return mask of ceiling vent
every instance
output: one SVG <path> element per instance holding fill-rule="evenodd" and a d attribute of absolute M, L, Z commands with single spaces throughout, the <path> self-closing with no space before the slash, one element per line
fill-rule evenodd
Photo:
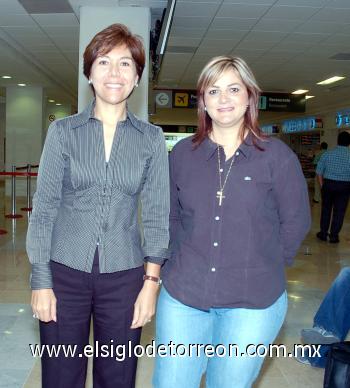
<path fill-rule="evenodd" d="M 328 59 L 339 60 L 350 60 L 350 53 L 338 53 Z"/>
<path fill-rule="evenodd" d="M 73 13 L 73 10 L 68 1 L 69 0 L 59 0 L 61 1 L 53 0 L 19 0 L 19 2 L 24 8 L 28 14 L 41 14 L 64 13 Z"/>
<path fill-rule="evenodd" d="M 168 46 L 167 49 L 167 53 L 193 53 L 196 51 L 197 47 L 181 46 Z"/>

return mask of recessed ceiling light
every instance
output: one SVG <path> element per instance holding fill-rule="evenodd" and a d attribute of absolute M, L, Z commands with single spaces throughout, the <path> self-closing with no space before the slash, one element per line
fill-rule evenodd
<path fill-rule="evenodd" d="M 49 99 L 48 102 L 53 103 L 56 101 L 52 99 Z"/>
<path fill-rule="evenodd" d="M 4 79 L 11 79 L 12 77 L 8 75 L 5 75 L 1 77 Z"/>
<path fill-rule="evenodd" d="M 63 104 L 59 103 L 56 103 L 56 106 L 61 106 Z"/>
<path fill-rule="evenodd" d="M 300 94 L 304 94 L 308 92 L 310 90 L 299 89 L 294 91 L 293 90 L 292 94 L 296 94 L 296 95 Z"/>
<path fill-rule="evenodd" d="M 23 87 L 27 85 L 24 83 L 18 83 L 17 85 Z"/>
<path fill-rule="evenodd" d="M 309 99 L 316 97 L 311 95 L 306 95 L 305 98 L 306 100 Z"/>
<path fill-rule="evenodd" d="M 317 85 L 326 85 L 342 80 L 346 78 L 342 76 L 335 76 L 330 78 L 329 78 L 325 80 L 318 82 Z"/>

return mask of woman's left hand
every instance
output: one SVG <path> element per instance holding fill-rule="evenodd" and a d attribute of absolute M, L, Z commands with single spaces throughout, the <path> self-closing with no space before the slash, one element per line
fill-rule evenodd
<path fill-rule="evenodd" d="M 139 328 L 150 322 L 155 313 L 156 305 L 157 294 L 159 289 L 159 285 L 152 281 L 146 280 L 138 296 L 134 305 L 134 313 L 132 322 L 131 329 Z"/>

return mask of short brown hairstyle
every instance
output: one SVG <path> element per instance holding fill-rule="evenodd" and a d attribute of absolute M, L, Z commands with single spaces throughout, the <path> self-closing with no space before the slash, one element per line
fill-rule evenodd
<path fill-rule="evenodd" d="M 89 79 L 90 78 L 91 68 L 94 62 L 98 56 L 101 56 L 106 54 L 116 47 L 125 45 L 130 51 L 136 67 L 136 71 L 140 81 L 145 65 L 145 51 L 140 36 L 132 34 L 130 30 L 125 25 L 116 23 L 109 26 L 95 35 L 86 48 L 83 57 L 84 61 L 83 68 L 84 75 Z"/>
<path fill-rule="evenodd" d="M 203 69 L 199 77 L 197 85 L 198 120 L 198 128 L 193 139 L 194 145 L 198 145 L 212 132 L 212 121 L 205 109 L 204 95 L 207 88 L 213 85 L 224 72 L 229 69 L 233 69 L 240 77 L 247 90 L 248 94 L 249 105 L 245 113 L 243 125 L 240 132 L 240 137 L 243 142 L 245 130 L 253 134 L 253 141 L 256 146 L 257 139 L 264 139 L 265 137 L 258 125 L 258 105 L 260 93 L 260 89 L 251 70 L 243 59 L 237 57 L 225 56 L 219 56 L 211 59 Z"/>

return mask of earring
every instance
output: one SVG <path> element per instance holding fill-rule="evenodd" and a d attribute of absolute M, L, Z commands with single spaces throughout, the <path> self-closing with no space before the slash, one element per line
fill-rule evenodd
<path fill-rule="evenodd" d="M 92 84 L 92 80 L 90 78 L 88 81 L 89 86 L 90 85 Z"/>
<path fill-rule="evenodd" d="M 135 83 L 135 84 L 136 89 L 139 85 L 138 83 Z"/>
<path fill-rule="evenodd" d="M 207 111 L 207 107 L 205 106 L 204 105 L 204 110 Z"/>

